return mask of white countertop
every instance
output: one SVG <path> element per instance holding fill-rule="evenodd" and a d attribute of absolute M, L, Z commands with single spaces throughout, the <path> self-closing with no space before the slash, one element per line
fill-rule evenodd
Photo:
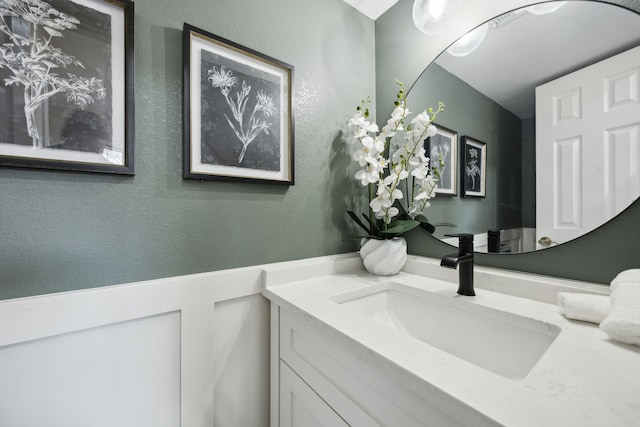
<path fill-rule="evenodd" d="M 420 394 L 420 384 L 425 382 L 501 424 L 508 426 L 640 426 L 640 347 L 621 344 L 611 340 L 594 324 L 568 320 L 561 315 L 553 302 L 558 291 L 569 291 L 608 294 L 608 288 L 598 285 L 480 267 L 476 271 L 476 297 L 462 297 L 456 294 L 457 271 L 439 268 L 436 260 L 411 256 L 404 271 L 393 277 L 377 277 L 364 272 L 357 257 L 345 255 L 298 263 L 289 268 L 265 270 L 265 296 L 286 310 L 305 317 L 319 331 L 347 336 L 349 345 L 367 349 L 362 354 Z M 532 370 L 522 379 L 511 379 L 495 374 L 383 325 L 372 327 L 370 320 L 339 305 L 331 297 L 352 290 L 374 286 L 389 281 L 454 298 L 462 298 L 471 303 L 549 323 L 560 328 L 561 332 Z"/>

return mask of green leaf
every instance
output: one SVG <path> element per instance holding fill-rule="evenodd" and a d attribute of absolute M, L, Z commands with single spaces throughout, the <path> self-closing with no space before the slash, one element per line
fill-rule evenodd
<path fill-rule="evenodd" d="M 435 231 L 435 226 L 427 222 L 420 222 L 420 227 L 424 230 L 430 234 L 433 234 Z"/>
<path fill-rule="evenodd" d="M 379 235 L 381 231 L 374 220 L 373 222 L 369 217 L 369 216 L 364 213 L 362 213 L 362 216 L 368 221 L 371 226 L 373 231 L 374 231 L 373 235 Z"/>
<path fill-rule="evenodd" d="M 396 218 L 399 219 L 405 219 L 410 220 L 408 219 L 413 219 L 415 218 L 411 218 L 407 210 L 403 204 L 398 200 L 394 205 L 394 206 L 398 208 L 400 212 L 400 215 Z"/>
<path fill-rule="evenodd" d="M 369 227 L 366 226 L 358 217 L 353 211 L 347 211 L 347 212 L 349 215 L 356 223 L 358 225 L 368 233 L 369 231 Z"/>
<path fill-rule="evenodd" d="M 427 218 L 422 214 L 419 214 L 415 219 L 422 223 L 427 223 L 429 222 Z"/>
<path fill-rule="evenodd" d="M 383 236 L 396 236 L 404 233 L 418 226 L 420 223 L 419 221 L 411 220 L 397 220 L 391 222 L 386 230 L 383 230 L 379 233 Z"/>
<path fill-rule="evenodd" d="M 381 231 L 381 236 L 390 238 L 393 237 L 400 235 L 404 230 L 401 226 L 398 226 L 394 227 L 390 227 L 385 230 Z"/>
<path fill-rule="evenodd" d="M 419 215 L 415 218 L 419 222 L 419 226 L 424 230 L 430 234 L 434 233 L 436 228 L 434 225 L 430 224 L 428 220 L 423 214 Z"/>

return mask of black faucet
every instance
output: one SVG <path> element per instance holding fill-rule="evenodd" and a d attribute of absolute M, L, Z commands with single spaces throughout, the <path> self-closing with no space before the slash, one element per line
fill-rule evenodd
<path fill-rule="evenodd" d="M 459 287 L 457 293 L 466 296 L 475 296 L 473 276 L 473 261 L 474 257 L 473 252 L 473 234 L 460 233 L 462 234 L 446 234 L 447 237 L 459 237 L 458 253 L 444 256 L 441 261 L 441 266 L 454 269 L 458 268 L 459 272 Z"/>
<path fill-rule="evenodd" d="M 500 229 L 489 229 L 487 233 L 488 237 L 488 253 L 500 253 L 501 233 Z"/>

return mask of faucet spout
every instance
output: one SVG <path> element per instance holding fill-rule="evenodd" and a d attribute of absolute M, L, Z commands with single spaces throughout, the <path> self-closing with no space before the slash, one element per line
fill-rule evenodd
<path fill-rule="evenodd" d="M 459 264 L 466 262 L 473 262 L 473 253 L 461 255 L 457 254 L 452 254 L 444 256 L 441 261 L 441 267 L 456 269 Z"/>
<path fill-rule="evenodd" d="M 458 253 L 444 256 L 441 260 L 441 266 L 459 270 L 459 287 L 457 293 L 466 296 L 475 296 L 473 274 L 474 257 L 473 250 L 473 234 L 455 234 L 446 236 L 451 237 L 459 237 Z"/>

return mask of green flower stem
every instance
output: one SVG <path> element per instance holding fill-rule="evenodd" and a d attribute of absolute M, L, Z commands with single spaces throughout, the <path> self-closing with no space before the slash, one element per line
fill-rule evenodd
<path fill-rule="evenodd" d="M 401 104 L 403 108 L 403 119 L 398 122 L 393 130 L 394 134 L 402 124 L 404 128 L 404 117 L 406 113 L 407 107 L 405 102 L 404 84 L 398 80 L 396 80 L 397 85 L 399 86 L 399 90 L 397 95 L 398 101 L 396 101 L 396 106 Z M 390 153 L 391 137 L 386 139 L 385 153 L 385 157 L 388 158 L 390 157 Z M 391 188 L 391 194 L 396 189 L 399 182 L 399 173 L 398 177 L 394 183 Z M 388 224 L 384 220 L 384 230 L 388 229 Z"/>
<path fill-rule="evenodd" d="M 374 235 L 375 233 L 374 226 L 373 222 L 375 218 L 375 215 L 371 206 L 371 201 L 375 198 L 375 194 L 376 190 L 374 184 L 369 184 L 369 218 L 371 219 L 370 230 L 370 235 Z"/>

